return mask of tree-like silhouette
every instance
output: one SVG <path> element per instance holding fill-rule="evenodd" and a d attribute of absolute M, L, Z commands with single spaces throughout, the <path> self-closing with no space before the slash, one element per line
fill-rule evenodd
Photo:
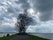
<path fill-rule="evenodd" d="M 30 23 L 32 20 L 32 18 L 28 16 L 27 9 L 25 9 L 23 14 L 19 14 L 18 19 L 19 19 L 19 23 L 17 20 L 17 26 L 19 29 L 18 28 L 19 33 L 25 33 L 26 29 L 26 26 L 30 25 Z M 19 24 L 19 25 L 18 26 L 18 24 Z"/>

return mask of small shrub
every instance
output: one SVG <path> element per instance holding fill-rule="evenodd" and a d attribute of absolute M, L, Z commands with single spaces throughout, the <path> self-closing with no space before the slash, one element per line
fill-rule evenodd
<path fill-rule="evenodd" d="M 7 36 L 10 36 L 8 33 Z"/>

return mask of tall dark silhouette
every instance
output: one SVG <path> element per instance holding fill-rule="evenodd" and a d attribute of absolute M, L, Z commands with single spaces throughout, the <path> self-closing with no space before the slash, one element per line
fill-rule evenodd
<path fill-rule="evenodd" d="M 19 28 L 19 30 L 18 28 L 19 33 L 25 33 L 26 29 L 26 26 L 30 25 L 30 23 L 32 20 L 32 18 L 28 16 L 27 9 L 25 9 L 23 14 L 19 14 L 18 18 L 19 20 L 19 22 L 16 22 L 20 24 L 16 26 Z"/>

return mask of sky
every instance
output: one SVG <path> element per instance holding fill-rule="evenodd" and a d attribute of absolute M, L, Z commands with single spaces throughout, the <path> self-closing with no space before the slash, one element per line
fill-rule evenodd
<path fill-rule="evenodd" d="M 40 33 L 53 33 L 53 0 L 0 0 L 0 32 L 15 32 L 16 31 L 15 28 L 16 25 L 14 24 L 17 22 L 17 18 L 19 14 L 23 13 L 24 9 L 27 9 L 28 15 L 33 18 L 33 23 L 30 24 L 32 25 L 29 25 L 26 31 L 27 32 Z"/>

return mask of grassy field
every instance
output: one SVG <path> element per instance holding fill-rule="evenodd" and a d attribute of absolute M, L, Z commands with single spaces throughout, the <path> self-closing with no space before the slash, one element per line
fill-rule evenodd
<path fill-rule="evenodd" d="M 0 40 L 9 40 L 19 35 L 17 34 L 16 34 L 9 36 L 9 35 L 1 37 L 0 36 Z M 26 35 L 28 36 L 33 40 L 49 40 L 47 39 L 43 38 L 31 35 Z"/>

